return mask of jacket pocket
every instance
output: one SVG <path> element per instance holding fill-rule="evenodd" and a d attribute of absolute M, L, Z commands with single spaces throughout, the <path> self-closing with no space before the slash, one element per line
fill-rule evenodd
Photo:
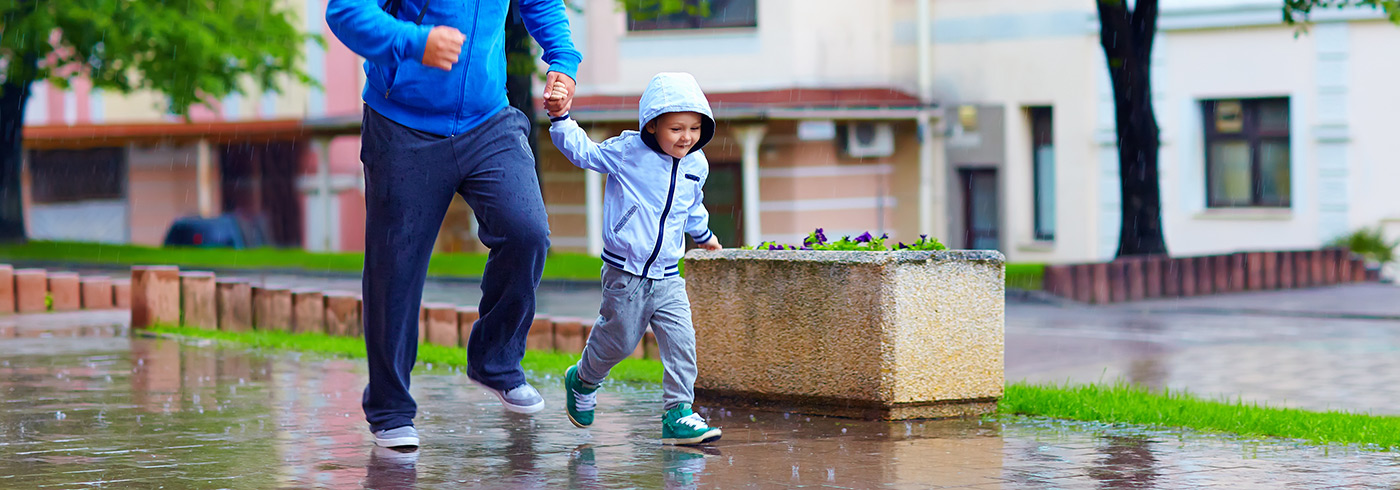
<path fill-rule="evenodd" d="M 392 66 L 388 66 L 375 63 L 371 63 L 368 76 L 373 76 L 378 83 L 378 86 L 384 89 L 386 98 L 393 89 L 394 80 L 397 72 L 397 65 Z"/>
<path fill-rule="evenodd" d="M 452 92 L 450 86 L 452 72 L 428 67 L 416 62 L 409 62 L 399 66 L 393 74 L 391 82 L 386 90 L 387 97 L 403 103 L 409 107 L 424 108 L 438 108 L 444 101 L 444 93 Z"/>
<path fill-rule="evenodd" d="M 637 205 L 633 205 L 623 215 L 613 227 L 612 230 L 614 234 L 620 232 L 621 230 L 635 213 L 639 210 Z"/>

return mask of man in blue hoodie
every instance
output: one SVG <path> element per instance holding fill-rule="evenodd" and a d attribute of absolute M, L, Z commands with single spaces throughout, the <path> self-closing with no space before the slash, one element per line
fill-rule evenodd
<path fill-rule="evenodd" d="M 507 410 L 529 414 L 543 409 L 544 399 L 526 381 L 520 365 L 535 307 L 535 296 L 549 244 L 547 218 L 527 137 L 531 121 L 507 104 L 504 26 L 510 2 L 516 2 L 528 31 L 539 42 L 550 65 L 546 87 L 564 84 L 570 102 L 580 55 L 573 47 L 563 0 L 389 0 L 382 6 L 375 0 L 328 0 L 326 18 L 329 28 L 348 48 L 366 58 L 361 158 L 365 175 L 367 216 L 363 281 L 363 322 L 370 378 L 362 404 L 377 444 L 384 447 L 418 446 L 419 439 L 413 423 L 417 405 L 409 393 L 409 375 L 415 363 L 421 298 L 430 255 L 453 193 L 460 193 L 476 214 L 481 242 L 491 249 L 481 285 L 480 320 L 473 326 L 468 349 L 468 377 L 500 398 Z"/>

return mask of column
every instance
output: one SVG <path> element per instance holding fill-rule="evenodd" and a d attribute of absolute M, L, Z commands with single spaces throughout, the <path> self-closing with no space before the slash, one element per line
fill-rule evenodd
<path fill-rule="evenodd" d="M 214 204 L 213 191 L 214 181 L 213 177 L 211 148 L 208 139 L 200 139 L 196 145 L 196 179 L 198 210 L 201 217 L 214 217 L 217 211 Z"/>
<path fill-rule="evenodd" d="M 757 245 L 762 241 L 761 212 L 759 168 L 759 153 L 762 140 L 768 128 L 764 125 L 753 125 L 739 129 L 739 133 L 742 150 L 742 182 L 743 200 L 742 205 L 743 215 L 744 245 Z"/>

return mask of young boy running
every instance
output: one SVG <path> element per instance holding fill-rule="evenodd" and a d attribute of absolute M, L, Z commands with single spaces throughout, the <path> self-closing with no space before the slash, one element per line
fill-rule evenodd
<path fill-rule="evenodd" d="M 591 141 L 581 127 L 568 116 L 561 86 L 545 102 L 552 121 L 550 132 L 553 143 L 575 166 L 609 175 L 604 198 L 603 302 L 579 363 L 565 371 L 566 407 L 570 421 L 580 428 L 593 424 L 597 389 L 613 367 L 633 352 L 650 324 L 656 337 L 664 369 L 663 388 L 666 413 L 662 418 L 662 443 L 689 446 L 718 440 L 722 433 L 692 411 L 693 385 L 696 374 L 695 339 L 684 279 L 679 276 L 679 261 L 686 250 L 683 239 L 686 232 L 699 246 L 713 251 L 722 248 L 709 228 L 702 190 L 709 166 L 701 150 L 712 138 L 716 129 L 710 106 L 692 75 L 681 73 L 656 74 L 640 100 L 639 131 L 627 131 L 600 144 Z"/>

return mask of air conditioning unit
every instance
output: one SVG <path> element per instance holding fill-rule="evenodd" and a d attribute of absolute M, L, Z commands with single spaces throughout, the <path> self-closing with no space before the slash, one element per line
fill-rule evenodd
<path fill-rule="evenodd" d="M 847 155 L 857 158 L 887 157 L 894 153 L 894 131 L 892 125 L 886 122 L 852 122 L 846 124 L 845 137 L 845 151 Z"/>

